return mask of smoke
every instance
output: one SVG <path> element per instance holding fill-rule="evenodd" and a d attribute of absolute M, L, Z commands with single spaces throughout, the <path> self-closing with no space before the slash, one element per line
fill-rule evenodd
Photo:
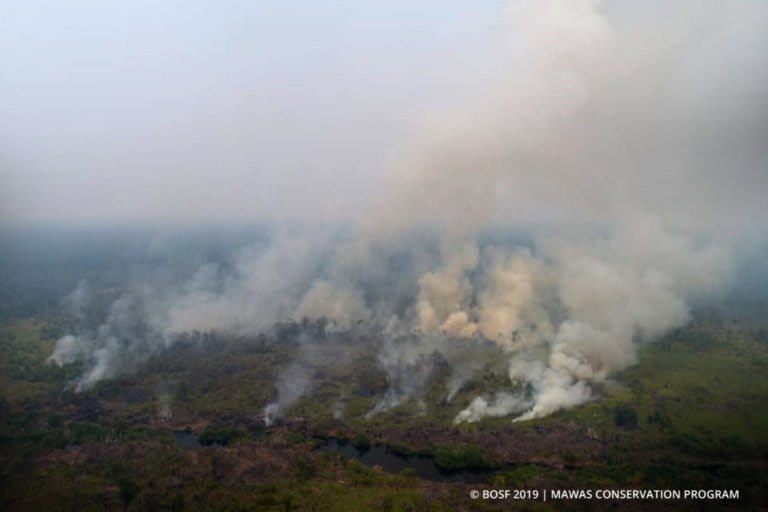
<path fill-rule="evenodd" d="M 311 384 L 314 373 L 312 369 L 307 367 L 302 361 L 297 361 L 292 363 L 284 370 L 280 374 L 275 384 L 278 392 L 278 397 L 276 401 L 269 404 L 264 408 L 264 421 L 266 426 L 272 425 L 276 419 L 282 415 L 285 409 L 289 407 L 310 389 Z"/>
<path fill-rule="evenodd" d="M 448 402 L 483 365 L 462 355 L 476 345 L 492 342 L 508 361 L 509 390 L 474 398 L 455 418 L 456 423 L 514 414 L 523 421 L 591 401 L 610 378 L 636 361 L 638 347 L 687 322 L 693 306 L 726 293 L 740 236 L 766 228 L 753 220 L 768 217 L 762 193 L 768 189 L 765 151 L 768 8 L 760 1 L 632 3 L 591 0 L 542 0 L 511 3 L 501 17 L 502 36 L 483 58 L 482 84 L 465 105 L 427 117 L 423 131 L 393 169 L 390 187 L 381 193 L 381 202 L 350 231 L 294 230 L 237 252 L 229 266 L 205 265 L 187 280 L 163 291 L 145 288 L 117 299 L 100 327 L 60 338 L 50 361 L 60 364 L 86 361 L 80 388 L 124 372 L 175 341 L 174 334 L 193 330 L 253 334 L 266 331 L 276 322 L 310 320 L 326 322 L 326 332 L 367 332 L 382 340 L 377 361 L 388 377 L 389 389 L 368 413 L 369 417 L 411 400 L 421 401 L 432 376 L 444 362 L 450 367 Z M 277 377 L 278 399 L 264 409 L 269 423 L 309 390 L 314 373 L 303 344 L 297 359 Z M 532 240 L 522 244 L 505 240 L 505 233 L 524 228 Z"/>
<path fill-rule="evenodd" d="M 332 417 L 336 420 L 341 420 L 344 416 L 345 409 L 346 407 L 344 403 L 342 402 L 336 402 L 333 406 Z"/>
<path fill-rule="evenodd" d="M 389 388 L 372 409 L 367 413 L 366 417 L 370 417 L 393 408 L 412 398 L 421 399 L 421 395 L 427 388 L 427 383 L 441 361 L 440 352 L 440 338 L 432 337 L 419 338 L 408 336 L 399 337 L 387 336 L 378 356 L 379 365 L 386 372 Z"/>
<path fill-rule="evenodd" d="M 157 417 L 163 421 L 170 421 L 173 417 L 172 405 L 173 401 L 173 397 L 168 385 L 166 382 L 162 381 L 156 386 L 157 406 Z"/>
<path fill-rule="evenodd" d="M 485 417 L 503 417 L 513 413 L 522 411 L 530 407 L 531 403 L 518 395 L 503 392 L 499 392 L 494 395 L 490 401 L 482 397 L 476 397 L 467 408 L 461 411 L 454 420 L 455 423 L 470 422 L 475 422 Z"/>
<path fill-rule="evenodd" d="M 355 330 L 346 330 L 339 332 L 338 324 L 333 324 L 323 321 L 310 322 L 305 316 L 300 324 L 292 324 L 298 332 L 294 338 L 298 343 L 298 348 L 291 361 L 286 367 L 280 369 L 275 380 L 276 399 L 264 407 L 263 412 L 265 425 L 270 426 L 283 416 L 292 405 L 305 395 L 312 391 L 317 381 L 316 376 L 321 373 L 325 374 L 340 366 L 351 364 L 347 335 L 354 334 Z M 337 401 L 333 407 L 333 417 L 343 416 L 344 404 Z M 279 334 L 271 343 L 286 342 Z"/>
<path fill-rule="evenodd" d="M 300 306 L 302 294 L 320 271 L 334 238 L 331 233 L 294 232 L 277 232 L 268 245 L 256 244 L 241 249 L 234 257 L 233 270 L 227 273 L 215 266 L 205 265 L 175 294 L 165 330 L 170 332 L 201 331 L 213 330 L 241 334 L 255 334 L 267 329 L 274 323 L 290 319 Z M 303 308 L 309 309 L 313 300 L 320 300 L 321 289 L 311 294 Z"/>
<path fill-rule="evenodd" d="M 69 298 L 69 302 L 73 305 L 75 317 L 79 320 L 80 330 L 76 335 L 65 335 L 57 341 L 53 353 L 48 359 L 48 364 L 56 364 L 60 366 L 78 361 L 83 363 L 84 371 L 78 380 L 72 384 L 79 391 L 90 387 L 100 380 L 109 379 L 134 370 L 153 355 L 167 348 L 173 340 L 158 330 L 156 326 L 162 324 L 161 311 L 152 306 L 164 299 L 152 290 L 140 288 L 118 298 L 110 305 L 105 319 L 94 328 L 85 312 L 93 308 L 88 304 L 92 299 L 88 294 L 86 285 L 81 285 Z"/>
<path fill-rule="evenodd" d="M 476 360 L 467 358 L 462 362 L 452 367 L 451 373 L 447 383 L 447 392 L 445 400 L 446 403 L 450 403 L 454 397 L 468 381 L 482 369 L 482 363 Z"/>
<path fill-rule="evenodd" d="M 313 283 L 311 287 L 303 297 L 293 316 L 298 320 L 305 318 L 312 320 L 331 319 L 332 324 L 330 328 L 334 330 L 348 331 L 358 324 L 368 320 L 370 314 L 358 290 L 340 289 L 335 288 L 333 284 L 323 280 L 318 280 Z"/>

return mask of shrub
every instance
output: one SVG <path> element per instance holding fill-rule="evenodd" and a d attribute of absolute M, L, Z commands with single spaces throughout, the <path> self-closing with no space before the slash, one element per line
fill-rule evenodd
<path fill-rule="evenodd" d="M 68 428 L 70 435 L 70 439 L 73 444 L 80 444 L 91 441 L 103 441 L 107 436 L 107 430 L 100 425 L 88 422 L 74 422 L 69 423 Z"/>
<path fill-rule="evenodd" d="M 467 445 L 458 447 L 439 447 L 435 450 L 434 457 L 435 464 L 442 470 L 446 471 L 475 470 L 487 470 L 497 468 L 498 465 L 487 459 L 479 447 L 472 445 Z"/>
<path fill-rule="evenodd" d="M 119 494 L 120 500 L 123 505 L 124 509 L 126 509 L 138 494 L 140 489 L 136 483 L 129 478 L 125 477 L 119 480 L 118 483 Z"/>
<path fill-rule="evenodd" d="M 372 445 L 370 438 L 365 434 L 359 433 L 351 440 L 351 444 L 356 448 L 361 451 L 366 451 L 370 449 Z"/>
<path fill-rule="evenodd" d="M 315 477 L 317 473 L 317 468 L 313 461 L 309 459 L 300 458 L 295 462 L 294 467 L 295 472 L 297 478 L 301 481 L 306 481 L 311 479 Z"/>
<path fill-rule="evenodd" d="M 199 443 L 203 445 L 208 446 L 216 444 L 225 446 L 242 437 L 243 433 L 235 428 L 229 427 L 222 427 L 212 426 L 208 425 L 201 433 L 198 438 Z"/>
<path fill-rule="evenodd" d="M 658 410 L 657 409 L 654 413 L 648 416 L 647 420 L 649 424 L 655 424 L 659 426 L 662 430 L 671 426 L 671 421 L 669 417 L 664 413 Z"/>
<path fill-rule="evenodd" d="M 616 426 L 629 429 L 633 429 L 637 427 L 637 414 L 634 409 L 626 405 L 618 405 L 614 412 L 614 422 Z"/>
<path fill-rule="evenodd" d="M 395 441 L 388 445 L 390 451 L 394 454 L 404 458 L 410 457 L 416 454 L 416 451 L 407 444 L 403 442 Z"/>

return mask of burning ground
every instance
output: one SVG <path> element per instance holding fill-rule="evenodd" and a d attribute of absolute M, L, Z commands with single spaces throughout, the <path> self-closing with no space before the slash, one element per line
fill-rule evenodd
<path fill-rule="evenodd" d="M 263 337 L 186 339 L 147 361 L 137 373 L 98 383 L 86 391 L 61 391 L 63 384 L 77 374 L 77 368 L 61 369 L 44 365 L 44 352 L 52 346 L 55 328 L 23 321 L 3 330 L 3 505 L 8 510 L 25 510 L 69 503 L 79 509 L 127 504 L 128 508 L 214 509 L 235 503 L 260 510 L 304 509 L 335 510 L 386 507 L 389 502 L 418 509 L 428 502 L 438 510 L 481 510 L 465 493 L 473 484 L 427 481 L 407 473 L 392 475 L 316 448 L 326 438 L 346 439 L 357 446 L 384 444 L 396 453 L 429 455 L 447 470 L 470 469 L 483 472 L 491 486 L 566 487 L 614 486 L 733 487 L 742 489 L 746 502 L 760 503 L 765 487 L 755 475 L 765 474 L 766 418 L 760 405 L 768 392 L 761 377 L 768 360 L 764 321 L 710 310 L 695 318 L 691 324 L 640 350 L 638 365 L 617 376 L 615 384 L 602 390 L 602 400 L 536 420 L 514 423 L 505 418 L 487 418 L 476 423 L 455 423 L 456 416 L 477 397 L 511 392 L 502 353 L 492 342 L 483 347 L 480 368 L 448 402 L 452 364 L 435 353 L 416 364 L 433 368 L 417 395 L 370 416 L 390 388 L 389 374 L 375 362 L 379 340 L 327 335 L 307 346 L 306 333 L 318 326 L 286 325 Z M 309 369 L 303 396 L 285 406 L 279 419 L 266 427 L 263 408 L 280 401 L 279 376 L 298 362 Z M 192 432 L 207 445 L 189 447 L 173 442 L 173 432 Z M 326 358 L 344 349 L 348 358 L 330 365 Z M 27 484 L 32 476 L 46 492 L 37 492 Z"/>
<path fill-rule="evenodd" d="M 426 454 L 446 470 L 485 470 L 494 485 L 744 487 L 756 504 L 764 497 L 766 361 L 765 245 L 768 179 L 766 79 L 768 11 L 764 2 L 632 2 L 589 0 L 512 1 L 499 12 L 495 34 L 452 73 L 467 76 L 451 105 L 424 114 L 358 211 L 326 219 L 308 201 L 303 219 L 262 212 L 270 223 L 235 234 L 195 238 L 189 229 L 154 229 L 125 243 L 119 228 L 105 228 L 108 250 L 96 255 L 94 237 L 58 233 L 31 254 L 0 255 L 2 334 L 3 508 L 45 508 L 47 496 L 24 485 L 32 480 L 51 489 L 50 499 L 78 508 L 217 509 L 225 502 L 242 508 L 303 509 L 384 508 L 484 509 L 494 505 L 467 502 L 464 487 L 423 481 L 410 473 L 393 475 L 314 450 L 322 438 L 346 439 L 362 448 L 379 443 L 400 454 Z M 265 162 L 235 148 L 270 143 L 232 134 L 234 124 L 209 137 L 197 132 L 187 144 L 168 141 L 175 158 L 154 149 L 162 162 L 130 160 L 141 170 L 226 168 L 243 164 L 251 177 Z M 178 224 L 205 224 L 238 204 L 233 198 L 252 193 L 234 168 L 199 182 L 224 194 Z M 219 158 L 188 165 L 178 147 L 194 152 L 202 139 Z M 206 446 L 174 446 L 173 434 L 196 435 Z M 120 168 L 124 151 L 94 159 Z M 170 197 L 187 185 L 186 175 L 173 176 Z M 159 187 L 160 206 L 146 211 L 163 212 L 169 202 Z M 130 190 L 156 190 L 133 181 Z M 38 235 L 20 228 L 21 241 Z M 268 186 L 258 192 L 281 196 Z"/>
<path fill-rule="evenodd" d="M 483 61 L 486 66 L 463 101 L 444 111 L 425 114 L 425 124 L 392 165 L 368 210 L 340 225 L 305 222 L 278 224 L 214 261 L 204 257 L 185 272 L 173 271 L 173 258 L 159 236 L 146 249 L 169 259 L 151 260 L 111 297 L 94 298 L 86 280 L 69 297 L 73 327 L 59 339 L 48 360 L 58 366 L 82 362 L 82 373 L 71 385 L 82 391 L 101 381 L 137 371 L 147 361 L 195 331 L 226 336 L 259 336 L 281 323 L 322 323 L 323 332 L 378 340 L 375 357 L 388 376 L 390 387 L 368 413 L 370 417 L 420 395 L 441 359 L 451 364 L 454 393 L 483 363 L 462 355 L 488 343 L 495 345 L 507 363 L 508 390 L 494 395 L 479 396 L 454 419 L 469 423 L 487 416 L 509 416 L 519 421 L 542 417 L 596 399 L 614 376 L 636 362 L 639 347 L 687 324 L 693 309 L 715 303 L 727 295 L 746 253 L 764 235 L 765 226 L 754 220 L 768 218 L 763 191 L 768 189 L 763 137 L 766 129 L 764 45 L 768 15 L 762 3 L 744 1 L 729 3 L 728 15 L 739 23 L 722 23 L 719 8 L 680 2 L 672 11 L 696 15 L 671 17 L 662 24 L 636 6 L 592 0 L 510 3 L 499 16 L 499 31 Z M 311 380 L 312 339 L 282 375 L 275 375 L 279 396 L 266 413 L 270 419 L 304 395 Z M 705 52 L 696 44 L 703 29 L 709 42 Z"/>

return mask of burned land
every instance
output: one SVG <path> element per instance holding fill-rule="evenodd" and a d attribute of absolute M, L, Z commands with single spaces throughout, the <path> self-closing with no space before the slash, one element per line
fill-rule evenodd
<path fill-rule="evenodd" d="M 509 0 L 478 2 L 269 2 L 132 2 L 9 2 L 0 19 L 0 61 L 0 373 L 0 510 L 263 511 L 720 510 L 755 510 L 768 505 L 768 112 L 768 4 L 765 0 Z M 704 490 L 702 499 L 620 499 L 643 490 Z M 515 491 L 525 499 L 487 497 L 491 491 Z"/>
<path fill-rule="evenodd" d="M 768 394 L 763 374 L 768 366 L 767 326 L 759 315 L 734 315 L 726 307 L 701 313 L 690 325 L 641 350 L 639 364 L 622 373 L 593 402 L 540 419 L 514 423 L 507 417 L 455 424 L 455 417 L 475 395 L 496 392 L 508 385 L 492 345 L 479 348 L 482 365 L 449 402 L 446 398 L 452 367 L 437 354 L 431 355 L 429 380 L 419 394 L 379 414 L 368 415 L 389 387 L 388 376 L 375 361 L 380 340 L 343 334 L 312 337 L 311 356 L 302 363 L 309 378 L 301 395 L 270 423 L 263 412 L 278 394 L 275 383 L 308 342 L 298 339 L 313 331 L 313 325 L 280 325 L 265 335 L 253 338 L 195 334 L 149 361 L 135 373 L 106 381 L 79 393 L 66 385 L 79 373 L 76 364 L 60 368 L 44 364 L 60 328 L 55 321 L 15 320 L 2 328 L 2 503 L 5 510 L 89 510 L 93 509 L 216 510 L 507 510 L 522 504 L 470 501 L 467 491 L 477 488 L 736 488 L 742 492 L 738 505 L 765 503 L 768 418 L 762 406 Z M 377 447 L 402 460 L 400 470 L 362 463 L 360 454 Z M 416 474 L 407 461 L 428 460 L 438 468 L 437 478 Z M 723 503 L 679 502 L 679 508 L 721 508 Z M 330 440 L 353 447 L 353 458 L 327 447 Z M 550 503 L 553 509 L 583 509 L 585 502 Z M 653 509 L 656 502 L 620 503 L 621 508 Z M 526 502 L 522 508 L 547 509 L 542 503 Z"/>

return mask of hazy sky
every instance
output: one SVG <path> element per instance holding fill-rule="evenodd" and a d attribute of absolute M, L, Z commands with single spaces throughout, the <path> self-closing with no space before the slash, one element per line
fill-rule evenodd
<path fill-rule="evenodd" d="M 537 45 L 554 52 L 592 54 L 583 37 L 601 34 L 601 18 L 590 18 L 593 9 L 607 13 L 624 46 L 618 46 L 640 70 L 645 59 L 653 63 L 647 76 L 620 78 L 615 92 L 596 74 L 595 103 L 584 102 L 585 122 L 609 127 L 595 131 L 592 150 L 578 142 L 580 115 L 563 140 L 573 146 L 569 154 L 556 139 L 544 156 L 560 154 L 565 168 L 551 172 L 555 195 L 529 194 L 541 187 L 534 170 L 507 180 L 508 189 L 520 192 L 506 204 L 529 202 L 534 209 L 554 209 L 577 189 L 599 213 L 605 208 L 592 198 L 598 185 L 614 203 L 613 180 L 647 206 L 686 204 L 685 216 L 709 203 L 714 218 L 740 204 L 750 220 L 768 187 L 764 146 L 768 107 L 768 3 L 758 0 L 550 1 L 522 26 L 510 28 L 505 22 L 518 0 L 450 1 L 195 0 L 67 1 L 16 0 L 0 6 L 0 223 L 149 221 L 156 222 L 289 219 L 350 220 L 368 210 L 412 148 L 442 129 L 441 114 L 458 110 L 462 127 L 456 144 L 446 137 L 439 150 L 447 161 L 426 154 L 441 183 L 462 192 L 473 184 L 476 160 L 507 161 L 508 155 L 486 156 L 486 142 L 504 137 L 507 148 L 526 138 L 526 114 L 535 125 L 572 94 L 567 73 L 588 64 L 575 58 L 531 90 L 514 89 L 516 57 Z M 469 181 L 447 182 L 444 168 L 466 154 Z M 606 147 L 616 153 L 604 168 L 596 169 L 591 160 Z M 471 207 L 500 192 L 496 181 L 488 180 L 481 199 L 467 200 Z M 536 39 L 541 24 L 554 35 L 556 42 Z M 431 208 L 428 186 L 415 199 Z M 585 158 L 582 171 L 571 164 Z M 651 153 L 659 162 L 639 158 Z M 569 174 L 577 181 L 564 187 Z"/>
<path fill-rule="evenodd" d="M 494 33 L 500 1 L 359 2 L 278 0 L 178 1 L 25 1 L 4 2 L 0 19 L 0 214 L 5 222 L 214 219 L 294 216 L 337 219 L 361 210 L 382 183 L 382 171 L 404 145 L 424 111 L 453 103 L 473 63 L 474 48 L 485 47 Z M 458 65 L 467 67 L 467 73 L 452 72 Z"/>

